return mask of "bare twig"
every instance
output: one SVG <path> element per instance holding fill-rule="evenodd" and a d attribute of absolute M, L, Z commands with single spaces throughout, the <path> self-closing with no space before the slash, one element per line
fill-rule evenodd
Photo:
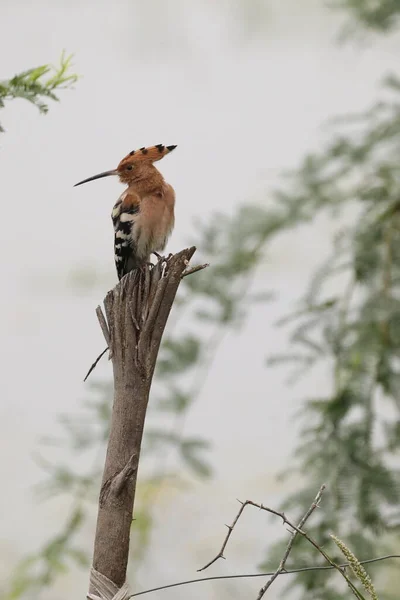
<path fill-rule="evenodd" d="M 315 540 L 308 535 L 302 528 L 305 523 L 313 512 L 319 505 L 323 493 L 326 485 L 322 485 L 314 501 L 297 526 L 288 520 L 285 514 L 247 499 L 242 505 L 232 525 L 228 527 L 229 531 L 217 556 L 199 571 L 203 570 L 212 564 L 219 558 L 223 557 L 223 553 L 232 532 L 245 507 L 250 505 L 280 517 L 284 524 L 288 525 L 292 530 L 291 536 L 282 559 L 277 569 L 271 576 L 267 583 L 260 589 L 257 600 L 260 600 L 278 576 L 285 572 L 285 565 L 298 533 L 312 544 L 325 559 L 329 563 L 330 567 L 336 569 L 346 581 L 353 594 L 360 600 L 364 600 L 363 596 L 357 589 L 346 574 L 342 567 L 334 562 L 318 544 Z"/>
<path fill-rule="evenodd" d="M 110 347 L 110 332 L 107 323 L 106 319 L 102 310 L 101 306 L 96 307 L 96 313 L 102 331 L 107 344 L 106 348 L 97 358 L 91 366 L 88 371 L 83 381 L 85 382 L 88 378 L 97 365 L 100 360 L 106 352 Z M 112 353 L 110 348 L 110 354 L 109 358 L 112 358 Z"/>
<path fill-rule="evenodd" d="M 217 555 L 209 562 L 201 568 L 196 571 L 200 572 L 205 570 L 218 560 L 220 558 L 226 559 L 223 554 L 233 530 L 246 506 L 251 502 L 247 501 L 242 503 L 240 508 L 234 520 L 231 525 L 226 525 L 228 532 L 224 540 L 221 548 Z"/>
<path fill-rule="evenodd" d="M 176 587 L 199 583 L 203 582 L 223 580 L 252 578 L 272 576 L 275 572 L 228 575 L 206 577 L 183 581 L 165 585 L 150 589 L 144 590 L 133 594 L 128 598 L 131 598 L 142 595 Z M 285 569 L 280 575 L 289 575 L 306 572 L 315 571 L 329 571 L 336 568 L 330 565 L 328 566 L 310 566 L 288 570 Z M 400 554 L 394 554 L 365 560 L 359 562 L 364 565 L 392 559 L 400 559 Z M 338 565 L 339 569 L 344 569 L 350 566 L 349 563 L 343 563 Z"/>
<path fill-rule="evenodd" d="M 357 589 L 351 581 L 343 569 L 329 557 L 329 556 L 314 539 L 309 536 L 306 532 L 301 529 L 302 526 L 296 526 L 287 519 L 284 513 L 278 513 L 259 504 L 251 503 L 255 506 L 263 510 L 277 514 L 282 518 L 287 525 L 293 529 L 295 534 L 301 534 L 310 544 L 314 546 L 330 565 L 333 568 L 337 570 L 346 581 L 353 594 L 360 600 L 364 600 L 363 596 Z M 308 512 L 306 518 L 310 515 L 313 510 L 318 506 L 314 502 Z M 264 587 L 260 591 L 257 600 L 262 597 Z M 324 486 L 320 489 L 323 491 Z"/>
<path fill-rule="evenodd" d="M 98 318 L 99 322 L 101 328 L 106 342 L 109 347 L 110 345 L 110 332 L 103 312 L 100 306 L 98 306 L 96 310 L 96 314 Z"/>
<path fill-rule="evenodd" d="M 108 349 L 108 345 L 97 358 L 88 371 L 83 381 L 85 382 L 88 378 L 91 373 L 97 365 L 100 360 L 107 351 L 109 348 Z"/>
<path fill-rule="evenodd" d="M 220 551 L 210 562 L 200 569 L 198 569 L 198 572 L 205 570 L 220 558 L 224 558 L 223 553 L 225 549 L 233 530 L 237 523 L 245 508 L 250 505 L 266 511 L 282 518 L 284 524 L 287 524 L 292 527 L 292 526 L 286 518 L 285 513 L 266 507 L 262 504 L 258 504 L 250 500 L 243 502 L 239 501 L 241 506 L 231 526 L 228 526 L 228 532 L 225 538 Z M 298 527 L 300 529 L 318 505 L 323 492 L 326 486 L 322 485 L 313 503 L 301 521 Z M 294 526 L 294 533 L 297 533 L 296 529 Z"/>
<path fill-rule="evenodd" d="M 359 592 L 350 579 L 347 575 L 344 569 L 341 568 L 339 564 L 335 563 L 319 545 L 316 541 L 311 538 L 306 532 L 299 530 L 297 531 L 312 544 L 325 559 L 329 563 L 331 567 L 337 570 L 346 581 L 348 586 L 356 597 L 360 600 L 365 600 L 364 596 Z"/>
<path fill-rule="evenodd" d="M 183 278 L 191 274 L 195 273 L 208 267 L 209 265 L 209 263 L 203 263 L 205 264 L 198 265 L 192 268 L 188 269 L 185 270 L 181 276 L 181 278 Z"/>
<path fill-rule="evenodd" d="M 263 587 L 259 591 L 257 598 L 257 600 L 260 600 L 275 580 L 285 569 L 286 562 L 292 549 L 295 540 L 298 534 L 310 516 L 319 505 L 321 498 L 326 486 L 322 485 L 312 504 L 299 522 L 297 528 L 293 528 L 293 532 L 291 534 L 290 539 L 287 545 L 283 556 L 277 569 Z M 283 513 L 280 515 L 284 522 L 285 522 L 291 526 Z M 262 504 L 259 508 L 263 508 Z"/>

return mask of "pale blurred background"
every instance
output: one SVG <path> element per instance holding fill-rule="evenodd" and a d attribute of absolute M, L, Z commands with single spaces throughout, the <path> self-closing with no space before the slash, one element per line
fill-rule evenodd
<path fill-rule="evenodd" d="M 57 415 L 77 412 L 87 389 L 82 377 L 104 344 L 94 310 L 115 282 L 110 211 L 122 188 L 112 179 L 73 189 L 75 181 L 112 167 L 131 149 L 158 143 L 179 145 L 158 167 L 177 192 L 176 227 L 167 250 L 173 252 L 191 244 L 199 218 L 204 219 L 216 209 L 231 215 L 240 203 L 252 201 L 266 202 L 283 169 L 296 166 L 306 151 L 319 148 L 323 137 L 321 126 L 329 116 L 362 110 L 371 104 L 381 76 L 398 65 L 399 36 L 379 37 L 372 46 L 357 38 L 342 45 L 337 42 L 345 17 L 318 0 L 221 1 L 191 0 L 42 1 L 1 0 L 0 72 L 4 79 L 35 65 L 57 61 L 62 49 L 74 54 L 73 70 L 82 76 L 73 89 L 64 91 L 45 117 L 24 101 L 11 102 L 0 115 L 6 133 L 0 139 L 2 220 L 0 237 L 2 294 L 1 327 L 1 391 L 0 445 L 1 515 L 0 577 L 5 582 L 19 560 L 36 549 L 60 527 L 68 510 L 70 499 L 61 497 L 42 503 L 31 488 L 43 479 L 43 469 L 33 460 L 41 437 L 53 432 Z M 141 589 L 196 576 L 196 570 L 218 551 L 225 529 L 237 510 L 236 498 L 251 498 L 277 508 L 292 482 L 277 482 L 274 475 L 287 464 L 299 432 L 294 418 L 298 400 L 325 384 L 325 371 L 320 367 L 294 389 L 286 385 L 286 371 L 265 368 L 265 356 L 285 348 L 287 333 L 275 327 L 276 319 L 288 310 L 303 291 L 304 282 L 329 249 L 330 219 L 321 219 L 317 227 L 309 225 L 273 243 L 259 275 L 268 290 L 277 291 L 279 300 L 253 310 L 240 334 L 227 334 L 209 371 L 207 381 L 185 424 L 186 431 L 210 439 L 214 476 L 182 490 L 166 489 L 158 496 L 151 546 L 136 575 Z M 271 541 L 286 535 L 284 527 L 254 513 L 245 517 L 227 553 L 227 560 L 210 569 L 209 575 L 255 571 Z M 226 583 L 212 583 L 153 594 L 152 598 L 254 597 L 262 580 L 245 580 Z M 86 593 L 87 571 L 74 567 L 59 578 L 41 597 L 62 600 Z M 94 537 L 95 507 L 80 539 L 89 551 Z M 109 381 L 112 366 L 103 359 L 95 376 Z M 269 597 L 280 598 L 279 582 Z M 207 252 L 199 248 L 199 259 L 207 259 Z"/>

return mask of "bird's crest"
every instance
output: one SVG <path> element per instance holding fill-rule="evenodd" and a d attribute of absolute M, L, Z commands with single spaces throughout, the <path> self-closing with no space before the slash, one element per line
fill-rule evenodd
<path fill-rule="evenodd" d="M 137 150 L 133 150 L 126 156 L 121 160 L 119 167 L 123 166 L 125 164 L 134 164 L 132 163 L 147 161 L 152 163 L 161 159 L 176 148 L 176 145 L 172 145 L 166 146 L 162 144 L 158 144 L 156 145 L 147 147 L 143 147 Z"/>

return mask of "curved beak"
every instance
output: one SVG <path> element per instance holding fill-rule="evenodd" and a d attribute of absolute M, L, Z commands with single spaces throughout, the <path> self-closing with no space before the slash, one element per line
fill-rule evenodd
<path fill-rule="evenodd" d="M 114 170 L 106 171 L 83 180 L 74 185 L 74 187 L 78 186 L 85 183 L 98 179 L 109 176 L 118 174 L 118 172 L 115 168 Z"/>

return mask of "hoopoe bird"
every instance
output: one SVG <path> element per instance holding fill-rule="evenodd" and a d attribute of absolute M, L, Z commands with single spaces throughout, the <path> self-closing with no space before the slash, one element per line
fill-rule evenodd
<path fill-rule="evenodd" d="M 149 262 L 151 253 L 157 254 L 163 251 L 174 226 L 174 216 L 175 192 L 171 185 L 167 184 L 161 174 L 153 164 L 175 149 L 176 145 L 166 146 L 160 144 L 150 147 L 145 147 L 132 151 L 122 159 L 116 169 L 100 173 L 79 182 L 73 187 L 101 178 L 113 175 L 118 175 L 120 181 L 128 186 L 118 199 L 112 210 L 112 217 L 114 232 L 115 263 L 119 280 L 127 273 Z"/>

